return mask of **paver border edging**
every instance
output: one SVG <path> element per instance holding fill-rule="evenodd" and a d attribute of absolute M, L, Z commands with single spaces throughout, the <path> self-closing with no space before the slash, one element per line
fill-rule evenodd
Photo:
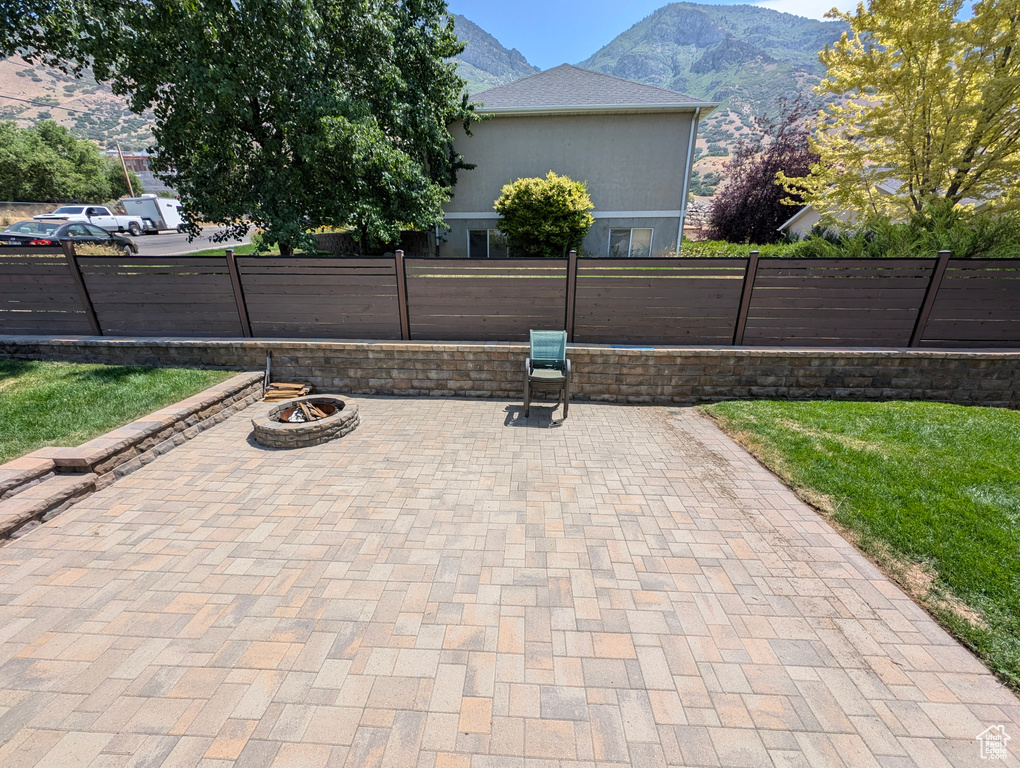
<path fill-rule="evenodd" d="M 49 447 L 40 449 L 0 466 L 0 541 L 17 537 L 59 513 L 77 501 L 125 476 L 260 399 L 264 375 L 260 372 L 244 372 L 197 394 L 149 414 L 76 447 Z"/>

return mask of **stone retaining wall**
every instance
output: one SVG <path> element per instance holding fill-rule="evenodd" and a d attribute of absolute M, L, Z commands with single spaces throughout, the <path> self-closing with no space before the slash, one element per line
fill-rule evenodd
<path fill-rule="evenodd" d="M 675 348 L 623 348 L 594 345 L 571 345 L 568 352 L 573 364 L 573 399 L 636 403 L 693 403 L 752 398 L 922 399 L 1020 408 L 1020 351 L 920 349 L 814 349 L 706 347 Z M 244 370 L 264 368 L 267 351 L 273 354 L 273 379 L 279 381 L 310 381 L 321 391 L 359 394 L 519 398 L 522 394 L 524 361 L 528 345 L 501 343 L 355 342 L 300 340 L 233 340 L 158 338 L 145 339 L 16 337 L 0 336 L 0 356 L 137 365 L 219 367 Z"/>

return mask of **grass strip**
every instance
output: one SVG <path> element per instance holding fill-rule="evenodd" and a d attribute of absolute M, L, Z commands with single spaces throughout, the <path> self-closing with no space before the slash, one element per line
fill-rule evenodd
<path fill-rule="evenodd" d="M 249 243 L 233 246 L 224 246 L 198 251 L 193 253 L 183 254 L 190 256 L 224 256 L 228 247 L 234 251 L 236 256 L 248 255 L 252 255 L 256 253 L 257 247 L 255 244 Z M 264 255 L 270 256 L 274 255 L 279 257 L 279 250 L 277 246 L 267 251 L 263 251 Z"/>
<path fill-rule="evenodd" d="M 231 371 L 106 366 L 102 365 L 0 359 L 0 464 L 45 446 L 75 446 L 154 411 L 184 399 L 234 375 Z"/>
<path fill-rule="evenodd" d="M 732 401 L 704 407 L 704 411 L 808 501 L 825 513 L 849 539 L 882 567 L 966 645 L 972 649 L 1000 679 L 1017 692 L 1020 687 L 1020 413 L 1007 410 L 921 402 L 856 403 L 840 402 Z"/>

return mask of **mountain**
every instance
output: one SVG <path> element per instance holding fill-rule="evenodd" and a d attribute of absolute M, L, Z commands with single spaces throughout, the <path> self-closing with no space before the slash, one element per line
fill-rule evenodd
<path fill-rule="evenodd" d="M 49 67 L 28 64 L 18 57 L 0 60 L 0 120 L 14 120 L 22 127 L 27 127 L 40 120 L 52 119 L 66 126 L 76 137 L 94 139 L 105 149 L 119 139 L 124 150 L 142 150 L 152 143 L 151 129 L 152 116 L 150 112 L 139 116 L 130 112 L 123 97 L 116 96 L 108 86 L 97 83 L 89 72 L 80 80 Z"/>
<path fill-rule="evenodd" d="M 730 119 L 749 128 L 755 116 L 774 108 L 780 98 L 801 95 L 817 100 L 812 91 L 825 71 L 817 59 L 818 52 L 838 39 L 847 27 L 841 22 L 821 22 L 751 5 L 703 5 L 685 2 L 666 5 L 611 41 L 579 66 L 684 92 L 696 97 L 722 103 L 713 122 L 720 123 Z"/>
<path fill-rule="evenodd" d="M 464 51 L 456 60 L 460 75 L 468 81 L 468 92 L 475 93 L 525 77 L 535 74 L 541 70 L 528 63 L 524 56 L 516 49 L 507 49 L 494 37 L 462 15 L 455 15 L 455 26 L 459 39 L 467 43 Z"/>

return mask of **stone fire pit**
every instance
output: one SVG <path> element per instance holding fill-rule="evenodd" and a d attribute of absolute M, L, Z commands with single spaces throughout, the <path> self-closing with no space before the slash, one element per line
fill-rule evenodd
<path fill-rule="evenodd" d="M 313 446 L 347 435 L 355 429 L 360 421 L 357 406 L 330 395 L 310 395 L 276 404 L 265 415 L 252 418 L 255 439 L 262 445 L 275 448 L 291 448 Z M 312 412 L 318 411 L 327 414 L 324 419 L 291 422 L 285 420 L 297 411 L 299 419 L 303 413 L 300 403 L 315 407 Z"/>

